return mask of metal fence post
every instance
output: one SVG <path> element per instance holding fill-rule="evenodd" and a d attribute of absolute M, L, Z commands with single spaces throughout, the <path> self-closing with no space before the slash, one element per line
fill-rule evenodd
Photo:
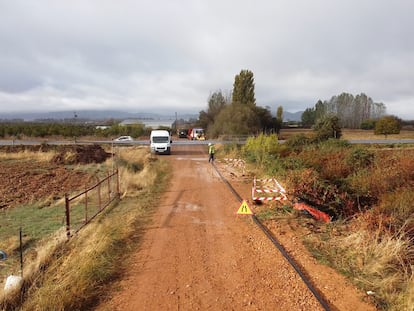
<path fill-rule="evenodd" d="M 85 225 L 88 221 L 88 192 L 86 188 L 85 191 Z"/>
<path fill-rule="evenodd" d="M 69 199 L 68 194 L 65 194 L 65 206 L 66 224 L 66 231 L 67 239 L 70 239 L 70 203 Z"/>
<path fill-rule="evenodd" d="M 119 171 L 117 167 L 116 171 L 116 175 L 117 187 L 117 195 L 119 198 L 120 194 L 120 186 L 119 175 Z"/>
<path fill-rule="evenodd" d="M 111 198 L 111 179 L 112 177 L 108 171 L 107 177 L 108 185 L 108 199 L 110 202 Z"/>
<path fill-rule="evenodd" d="M 22 228 L 20 227 L 19 235 L 20 247 L 19 251 L 20 253 L 20 262 L 21 274 L 22 279 L 23 277 L 23 247 L 22 232 Z"/>
<path fill-rule="evenodd" d="M 99 182 L 98 187 L 98 202 L 99 210 L 102 210 L 102 206 L 101 195 L 101 182 Z"/>

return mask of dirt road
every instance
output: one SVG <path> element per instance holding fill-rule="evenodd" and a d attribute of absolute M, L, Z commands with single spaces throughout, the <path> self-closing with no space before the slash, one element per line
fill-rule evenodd
<path fill-rule="evenodd" d="M 240 204 L 222 182 L 212 166 L 208 163 L 205 146 L 175 146 L 172 156 L 166 156 L 173 166 L 173 176 L 171 186 L 161 202 L 153 220 L 152 226 L 146 232 L 142 246 L 131 261 L 133 263 L 125 278 L 117 285 L 119 289 L 97 310 L 323 310 L 299 277 L 266 237 L 253 223 L 249 216 L 235 216 Z M 348 306 L 354 310 L 370 310 L 365 304 L 358 305 L 353 302 L 345 308 L 337 308 L 332 300 L 332 310 L 347 310 Z M 242 196 L 250 197 L 247 190 Z"/>

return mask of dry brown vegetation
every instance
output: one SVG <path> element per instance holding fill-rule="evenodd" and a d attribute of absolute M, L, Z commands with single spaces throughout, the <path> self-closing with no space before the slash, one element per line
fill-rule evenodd
<path fill-rule="evenodd" d="M 350 145 L 344 140 L 333 140 L 315 144 L 301 140 L 281 145 L 272 150 L 266 147 L 265 138 L 258 137 L 249 142 L 242 148 L 241 153 L 259 176 L 276 177 L 288 188 L 290 200 L 303 199 L 312 205 L 330 214 L 333 220 L 330 224 L 313 223 L 313 229 L 304 236 L 307 246 L 316 257 L 346 275 L 357 285 L 371 294 L 379 309 L 388 310 L 413 310 L 414 292 L 414 243 L 414 149 L 409 145 Z M 282 210 L 280 205 L 262 209 L 262 217 L 266 218 L 275 213 L 284 213 L 293 207 L 284 205 Z M 344 137 L 355 139 L 368 139 L 361 131 L 344 131 Z M 406 132 L 393 138 L 412 138 L 413 132 Z M 302 133 L 296 129 L 295 134 Z M 290 139 L 295 139 L 293 134 Z"/>
<path fill-rule="evenodd" d="M 373 130 L 349 129 L 342 129 L 342 139 L 347 140 L 376 140 L 386 138 L 382 135 L 375 135 Z M 306 129 L 300 128 L 294 129 L 282 129 L 280 133 L 279 138 L 283 140 L 288 139 L 293 136 L 298 134 L 313 135 L 313 129 Z M 414 139 L 414 130 L 401 130 L 400 134 L 393 134 L 387 135 L 387 140 L 398 139 Z"/>

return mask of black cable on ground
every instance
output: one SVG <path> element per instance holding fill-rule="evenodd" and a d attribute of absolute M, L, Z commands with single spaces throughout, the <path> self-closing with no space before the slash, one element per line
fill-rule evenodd
<path fill-rule="evenodd" d="M 315 297 L 324 309 L 326 311 L 330 311 L 330 308 L 324 297 L 322 297 L 305 274 L 301 270 L 299 266 L 287 252 L 284 248 L 273 235 L 262 223 L 255 215 L 251 215 L 254 222 L 265 234 L 280 252 L 283 256 L 294 269 L 298 274 L 305 284 Z M 222 180 L 237 199 L 242 203 L 243 199 L 232 186 L 227 180 L 220 172 L 213 162 L 212 165 Z"/>

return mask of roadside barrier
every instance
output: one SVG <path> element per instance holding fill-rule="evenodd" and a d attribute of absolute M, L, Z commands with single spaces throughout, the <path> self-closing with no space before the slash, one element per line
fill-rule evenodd
<path fill-rule="evenodd" d="M 224 160 L 226 163 L 231 165 L 231 166 L 244 168 L 245 167 L 245 163 L 247 163 L 242 159 L 235 158 L 237 159 L 229 158 L 224 158 Z"/>
<path fill-rule="evenodd" d="M 264 201 L 287 201 L 286 191 L 281 185 L 275 178 L 263 179 L 258 179 L 257 180 L 255 176 L 253 183 L 252 192 L 252 197 L 253 201 L 257 202 Z M 331 222 L 331 217 L 327 214 L 303 202 L 298 203 L 298 202 L 293 204 L 293 208 L 300 211 L 304 211 L 312 216 L 314 219 L 325 222 Z"/>
<path fill-rule="evenodd" d="M 286 191 L 275 178 L 263 179 L 256 179 L 256 176 L 253 181 L 252 193 L 252 197 L 253 201 L 281 201 L 287 200 Z"/>
<path fill-rule="evenodd" d="M 242 159 L 240 159 L 236 158 L 237 159 L 232 158 L 224 158 L 225 163 L 230 166 L 237 168 L 237 169 L 241 169 L 243 174 L 245 174 L 246 164 L 246 162 Z"/>

